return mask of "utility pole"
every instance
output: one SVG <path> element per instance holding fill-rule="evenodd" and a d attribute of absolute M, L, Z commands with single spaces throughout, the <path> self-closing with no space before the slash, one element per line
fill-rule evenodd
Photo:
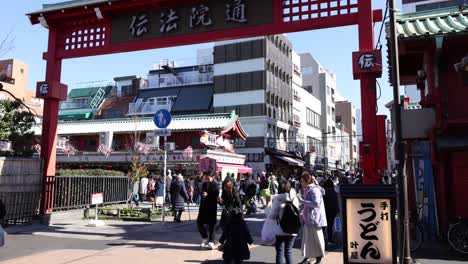
<path fill-rule="evenodd" d="M 399 233 L 399 257 L 400 263 L 408 264 L 411 263 L 410 249 L 409 240 L 410 242 L 409 230 L 408 195 L 408 186 L 407 177 L 403 169 L 405 161 L 405 156 L 402 139 L 401 109 L 399 88 L 400 86 L 399 65 L 398 42 L 396 24 L 396 9 L 395 0 L 389 0 L 390 22 L 390 45 L 389 47 L 391 55 L 391 71 L 393 91 L 394 122 L 395 136 L 395 159 L 398 181 L 399 205 L 398 211 Z"/>

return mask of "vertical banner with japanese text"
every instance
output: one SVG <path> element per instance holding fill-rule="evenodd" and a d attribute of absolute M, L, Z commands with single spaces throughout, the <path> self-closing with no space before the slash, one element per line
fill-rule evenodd
<path fill-rule="evenodd" d="M 348 219 L 347 224 L 348 246 L 348 259 L 349 263 L 392 263 L 392 241 L 391 236 L 392 232 L 391 217 L 391 203 L 390 199 L 347 199 L 346 204 L 346 208 Z"/>
<path fill-rule="evenodd" d="M 396 193 L 394 185 L 344 185 L 340 187 L 340 192 L 342 197 L 343 211 L 343 255 L 344 263 L 360 263 L 387 264 L 396 263 L 396 246 L 397 242 L 396 233 Z"/>

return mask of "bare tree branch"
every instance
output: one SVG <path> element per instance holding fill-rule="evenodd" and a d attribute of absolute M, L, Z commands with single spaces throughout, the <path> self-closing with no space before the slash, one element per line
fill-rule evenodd
<path fill-rule="evenodd" d="M 0 82 L 0 92 L 4 92 L 10 95 L 16 101 L 21 105 L 27 109 L 29 113 L 30 113 L 34 116 L 39 116 L 37 112 L 33 109 L 28 106 L 21 100 L 14 95 L 14 94 L 7 90 L 3 89 L 3 86 Z"/>
<path fill-rule="evenodd" d="M 14 30 L 13 26 L 10 30 L 2 40 L 1 39 L 0 46 L 0 58 L 1 58 L 13 49 L 13 44 L 15 39 L 12 35 L 14 31 Z"/>

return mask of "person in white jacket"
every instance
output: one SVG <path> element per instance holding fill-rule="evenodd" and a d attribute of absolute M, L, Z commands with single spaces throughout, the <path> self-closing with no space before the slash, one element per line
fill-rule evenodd
<path fill-rule="evenodd" d="M 291 188 L 291 184 L 287 181 L 283 181 L 279 190 L 281 191 L 277 195 L 273 196 L 272 206 L 267 218 L 273 222 L 275 222 L 277 226 L 275 227 L 276 233 L 275 247 L 276 249 L 276 264 L 293 264 L 292 253 L 292 248 L 297 234 L 285 233 L 279 225 L 278 220 L 282 214 L 283 210 L 286 201 L 291 201 L 299 209 L 299 200 L 296 196 L 295 189 Z"/>

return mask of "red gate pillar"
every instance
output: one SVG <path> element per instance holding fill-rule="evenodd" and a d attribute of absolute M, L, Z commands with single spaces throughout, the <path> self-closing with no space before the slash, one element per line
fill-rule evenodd
<path fill-rule="evenodd" d="M 50 27 L 49 32 L 48 49 L 43 58 L 47 61 L 46 72 L 46 81 L 38 84 L 38 96 L 44 98 L 44 105 L 42 129 L 41 144 L 41 156 L 43 160 L 43 177 L 44 175 L 41 206 L 41 214 L 50 214 L 53 209 L 54 188 L 56 168 L 56 150 L 57 134 L 58 118 L 60 95 L 63 91 L 63 87 L 60 83 L 61 75 L 61 70 L 62 60 L 57 58 L 56 54 L 57 34 L 57 30 Z M 47 87 L 45 90 L 39 88 L 46 83 Z"/>
<path fill-rule="evenodd" d="M 376 155 L 377 151 L 377 118 L 376 114 L 377 110 L 376 81 L 376 74 L 372 73 L 363 73 L 360 77 L 361 94 L 362 140 L 360 148 L 361 162 L 361 167 L 363 170 L 363 182 L 366 184 L 378 184 L 380 176 L 378 175 L 376 163 L 377 159 Z M 373 14 L 371 0 L 358 0 L 359 18 L 358 26 L 359 28 L 359 48 L 360 52 L 369 51 L 374 50 Z"/>

